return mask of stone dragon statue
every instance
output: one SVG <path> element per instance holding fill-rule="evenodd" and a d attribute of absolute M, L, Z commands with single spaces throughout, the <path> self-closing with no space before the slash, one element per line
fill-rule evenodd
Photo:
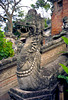
<path fill-rule="evenodd" d="M 41 61 L 41 52 L 40 54 L 41 42 L 42 38 L 41 34 L 34 34 L 33 32 L 33 35 L 31 35 L 27 38 L 25 43 L 21 50 L 21 51 L 18 56 L 17 63 L 17 76 L 20 88 L 24 90 L 36 90 L 37 88 L 37 90 L 45 88 L 45 83 L 46 79 L 44 79 L 45 77 L 44 73 L 44 69 L 42 69 L 40 65 Z"/>
<path fill-rule="evenodd" d="M 43 37 L 41 33 L 42 32 L 39 32 L 32 28 L 30 28 L 29 32 L 26 34 L 29 35 L 25 37 L 27 37 L 25 42 L 23 46 L 22 44 L 21 50 L 20 48 L 19 53 L 17 59 L 17 76 L 20 88 L 27 91 L 28 89 L 28 91 L 35 90 L 39 90 L 47 88 L 49 88 L 49 86 L 52 87 L 56 81 L 55 75 L 52 76 L 54 77 L 51 76 L 53 78 L 54 82 L 52 83 L 52 80 L 50 77 L 50 73 L 51 75 L 55 69 L 56 70 L 55 68 L 49 69 L 47 67 L 47 69 L 43 67 L 41 67 L 41 55 L 40 51 L 41 47 L 41 42 Z M 59 70 L 57 70 L 56 73 L 57 76 L 59 72 Z M 58 59 L 56 64 L 59 62 L 61 61 L 59 60 L 58 62 Z M 53 44 L 55 41 L 52 42 L 52 43 Z M 55 64 L 53 65 L 54 67 L 55 65 Z M 57 66 L 58 69 L 58 66 L 58 65 L 55 66 Z M 51 83 L 53 84 L 49 85 Z"/>

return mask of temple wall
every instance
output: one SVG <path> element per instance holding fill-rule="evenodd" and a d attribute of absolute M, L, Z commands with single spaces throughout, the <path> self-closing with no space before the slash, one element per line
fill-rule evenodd
<path fill-rule="evenodd" d="M 66 47 L 66 45 L 64 44 L 59 44 L 58 46 L 54 47 L 53 48 L 46 51 L 41 55 L 41 66 L 44 66 L 58 58 L 58 56 L 62 55 L 58 52 L 65 51 Z"/>
<path fill-rule="evenodd" d="M 63 22 L 63 18 L 66 16 L 68 16 L 68 0 L 63 0 L 63 6 L 59 7 L 58 3 L 56 1 L 54 4 L 54 10 L 52 14 L 52 31 L 51 29 L 52 35 L 59 34 L 62 30 Z"/>
<path fill-rule="evenodd" d="M 17 82 L 16 69 L 17 65 L 16 64 L 17 60 L 16 62 L 16 58 L 12 57 L 14 58 L 10 58 L 6 59 L 0 61 L 0 96 L 4 95 L 7 91 L 8 92 L 9 89 L 19 84 Z"/>
<path fill-rule="evenodd" d="M 59 12 L 57 13 L 59 14 L 53 14 L 52 19 L 52 32 L 51 30 L 52 34 L 52 35 L 59 34 L 57 33 L 61 32 L 63 23 L 62 22 L 62 11 L 61 11 Z"/>

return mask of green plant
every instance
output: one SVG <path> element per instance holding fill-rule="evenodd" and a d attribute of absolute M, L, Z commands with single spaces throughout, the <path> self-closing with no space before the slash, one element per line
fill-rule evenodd
<path fill-rule="evenodd" d="M 60 79 L 62 79 L 66 80 L 67 84 L 68 82 L 68 76 L 66 76 L 64 75 L 58 75 L 59 80 Z M 68 67 L 67 67 L 63 64 L 58 64 L 61 65 L 64 70 L 66 73 L 68 75 Z M 62 38 L 67 45 L 68 45 L 68 38 L 63 36 Z M 68 53 L 68 51 L 66 52 L 63 51 L 62 53 Z"/>
<path fill-rule="evenodd" d="M 68 85 L 68 67 L 67 67 L 63 64 L 58 64 L 61 65 L 64 70 L 65 71 L 67 75 L 58 75 L 58 79 L 61 79 L 61 83 L 63 84 L 63 80 L 65 80 Z M 62 38 L 67 45 L 68 45 L 68 38 L 63 36 Z M 68 92 L 68 88 L 66 87 L 65 91 Z M 63 51 L 63 52 L 60 53 L 68 53 L 68 51 L 66 52 Z"/>
<path fill-rule="evenodd" d="M 68 76 L 62 75 L 58 75 L 59 80 L 60 79 L 62 79 L 66 80 L 67 84 L 68 82 Z M 66 73 L 67 75 L 68 73 L 68 68 L 63 64 L 58 64 L 61 65 L 64 70 Z"/>
<path fill-rule="evenodd" d="M 63 64 L 58 64 L 61 65 L 65 72 L 68 74 L 68 68 Z"/>
<path fill-rule="evenodd" d="M 0 29 L 0 60 L 3 60 L 1 59 L 6 58 L 14 56 L 14 50 L 12 48 L 12 42 L 7 40 L 5 37 L 4 32 L 1 31 L 1 27 Z"/>
<path fill-rule="evenodd" d="M 67 45 L 68 45 L 68 38 L 63 36 L 62 37 L 62 38 Z"/>

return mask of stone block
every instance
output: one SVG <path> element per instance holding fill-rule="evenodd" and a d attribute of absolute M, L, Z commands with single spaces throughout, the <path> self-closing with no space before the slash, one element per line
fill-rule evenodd
<path fill-rule="evenodd" d="M 58 95 L 57 97 L 58 93 L 56 96 L 56 94 L 58 90 L 58 85 L 57 87 L 58 83 L 57 82 L 54 86 L 49 89 L 45 89 L 37 91 L 28 91 L 22 90 L 18 87 L 11 89 L 10 88 L 9 94 L 11 98 L 11 99 L 16 100 L 56 100 L 54 99 L 58 100 Z"/>

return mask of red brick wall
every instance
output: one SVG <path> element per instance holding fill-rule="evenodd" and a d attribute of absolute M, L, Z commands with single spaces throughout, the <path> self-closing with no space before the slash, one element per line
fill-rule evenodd
<path fill-rule="evenodd" d="M 60 10 L 56 1 L 54 4 L 54 11 L 52 17 L 52 35 L 57 34 L 62 30 L 62 24 L 63 26 L 62 20 L 62 16 L 63 12 L 62 11 L 62 7 Z"/>
<path fill-rule="evenodd" d="M 60 34 L 58 33 L 62 31 L 63 19 L 65 16 L 68 16 L 68 0 L 63 0 L 63 7 L 59 7 L 59 6 L 56 1 L 54 4 L 54 10 L 52 16 L 52 35 L 58 34 Z"/>
<path fill-rule="evenodd" d="M 66 15 L 68 18 L 68 0 L 63 0 L 63 19 Z"/>

